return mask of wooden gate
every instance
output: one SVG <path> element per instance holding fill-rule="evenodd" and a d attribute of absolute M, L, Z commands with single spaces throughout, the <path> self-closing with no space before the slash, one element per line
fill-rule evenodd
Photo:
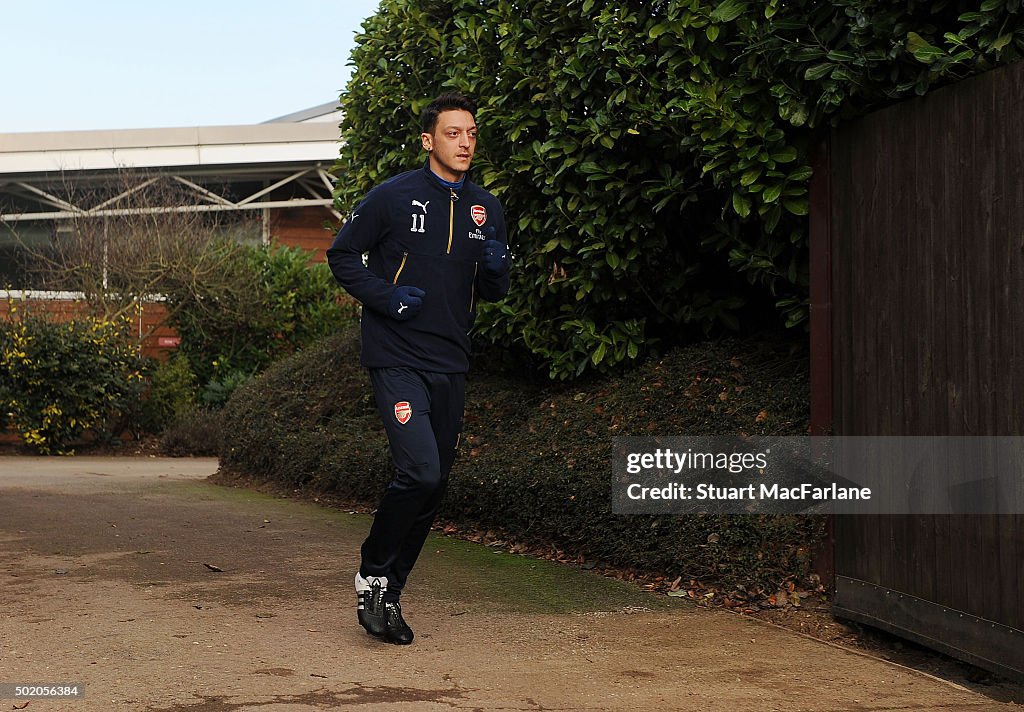
<path fill-rule="evenodd" d="M 886 109 L 833 131 L 819 154 L 812 189 L 812 418 L 815 430 L 840 435 L 1024 435 L 1024 129 L 1024 63 L 1017 63 Z M 877 626 L 987 668 L 1019 678 L 1024 673 L 1024 516 L 909 516 L 837 516 L 835 526 L 836 615 Z"/>

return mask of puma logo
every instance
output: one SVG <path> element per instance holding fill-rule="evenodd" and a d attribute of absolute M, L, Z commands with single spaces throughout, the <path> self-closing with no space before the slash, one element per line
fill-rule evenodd
<path fill-rule="evenodd" d="M 430 201 L 422 202 L 415 200 L 411 201 L 412 206 L 416 206 L 422 209 L 424 214 L 428 213 L 427 212 L 427 207 Z"/>

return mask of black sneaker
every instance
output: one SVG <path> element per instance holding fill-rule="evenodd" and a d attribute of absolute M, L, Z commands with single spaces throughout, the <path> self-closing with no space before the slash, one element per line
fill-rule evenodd
<path fill-rule="evenodd" d="M 390 643 L 402 645 L 412 644 L 414 636 L 413 632 L 403 619 L 401 611 L 401 605 L 397 602 L 386 602 L 384 605 L 384 615 L 385 627 L 384 640 Z"/>
<path fill-rule="evenodd" d="M 377 637 L 383 637 L 386 632 L 386 616 L 383 595 L 387 587 L 387 577 L 374 577 L 364 578 L 357 572 L 355 579 L 355 584 L 357 599 L 357 616 L 359 624 L 370 634 Z"/>

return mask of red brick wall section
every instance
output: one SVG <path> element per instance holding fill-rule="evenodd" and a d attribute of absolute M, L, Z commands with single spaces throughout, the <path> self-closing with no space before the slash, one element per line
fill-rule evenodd
<path fill-rule="evenodd" d="M 319 207 L 274 209 L 271 213 L 270 230 L 272 241 L 277 244 L 301 248 L 311 252 L 311 262 L 325 262 L 325 251 L 331 244 L 339 225 L 337 218 L 327 208 Z"/>
<path fill-rule="evenodd" d="M 141 315 L 134 315 L 132 322 L 133 333 L 146 333 L 153 330 L 142 343 L 142 354 L 164 360 L 179 344 L 177 333 L 164 323 L 167 314 L 164 306 L 159 303 L 146 303 L 143 308 Z M 26 301 L 15 300 L 14 305 L 20 308 L 28 308 L 36 312 L 50 315 L 57 319 L 66 320 L 87 315 L 87 306 L 84 302 L 69 300 L 47 300 L 38 299 Z M 5 299 L 0 299 L 0 319 L 7 319 L 9 312 L 9 302 Z"/>

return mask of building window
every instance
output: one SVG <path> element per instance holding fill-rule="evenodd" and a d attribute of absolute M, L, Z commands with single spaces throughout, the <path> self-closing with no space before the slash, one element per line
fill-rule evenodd
<path fill-rule="evenodd" d="M 0 224 L 0 288 L 11 289 L 29 289 L 42 288 L 29 265 L 29 255 L 33 253 L 40 254 L 52 253 L 58 234 L 56 227 L 53 223 L 38 221 L 10 224 Z"/>

